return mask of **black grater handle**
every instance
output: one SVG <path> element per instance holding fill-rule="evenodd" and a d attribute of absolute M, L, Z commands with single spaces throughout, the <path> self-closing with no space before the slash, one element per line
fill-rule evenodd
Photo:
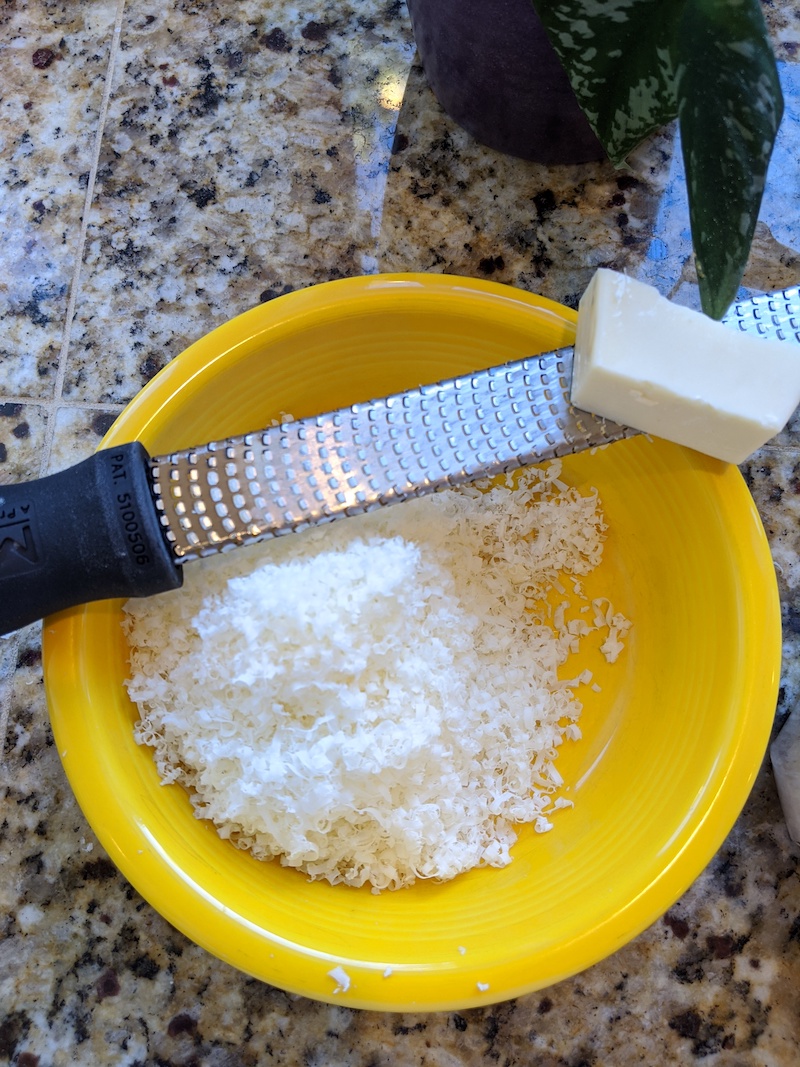
<path fill-rule="evenodd" d="M 0 634 L 5 634 L 58 611 L 95 600 L 146 596 L 180 587 L 183 577 L 162 531 L 152 491 L 148 452 L 136 442 L 98 451 L 84 461 L 59 473 L 25 483 L 0 486 Z"/>

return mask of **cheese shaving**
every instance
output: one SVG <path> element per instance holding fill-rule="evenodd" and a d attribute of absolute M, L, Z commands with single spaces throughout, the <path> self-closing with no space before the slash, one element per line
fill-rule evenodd
<path fill-rule="evenodd" d="M 508 865 L 518 823 L 532 823 L 540 833 L 552 829 L 548 815 L 570 803 L 555 796 L 563 782 L 553 763 L 564 739 L 579 739 L 577 687 L 592 680 L 588 671 L 565 683 L 557 671 L 586 634 L 600 628 L 614 657 L 620 653 L 627 622 L 605 601 L 593 601 L 594 625 L 569 618 L 568 604 L 558 604 L 554 618 L 547 599 L 567 578 L 588 575 L 600 563 L 605 527 L 596 492 L 585 496 L 561 482 L 559 462 L 490 484 L 448 491 L 195 564 L 183 589 L 126 605 L 125 627 L 131 649 L 128 693 L 139 709 L 135 740 L 152 747 L 161 781 L 186 787 L 197 817 L 212 820 L 220 835 L 261 859 L 273 859 L 334 883 L 394 890 L 421 878 L 448 879 L 474 867 Z"/>
<path fill-rule="evenodd" d="M 350 989 L 351 982 L 350 978 L 346 971 L 339 965 L 327 972 L 328 976 L 332 978 L 337 984 L 334 990 L 334 995 L 342 992 L 346 992 Z"/>

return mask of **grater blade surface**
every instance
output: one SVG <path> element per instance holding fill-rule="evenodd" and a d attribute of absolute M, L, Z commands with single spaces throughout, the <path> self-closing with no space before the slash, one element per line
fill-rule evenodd
<path fill-rule="evenodd" d="M 573 349 L 565 348 L 321 415 L 284 423 L 264 430 L 151 459 L 151 478 L 162 527 L 177 562 L 183 562 L 355 514 L 635 435 L 637 431 L 573 408 L 569 398 Z"/>
<path fill-rule="evenodd" d="M 795 286 L 781 291 L 758 295 L 748 300 L 738 302 L 732 306 L 722 321 L 726 325 L 749 334 L 762 336 L 766 339 L 775 340 L 800 342 L 800 287 Z"/>

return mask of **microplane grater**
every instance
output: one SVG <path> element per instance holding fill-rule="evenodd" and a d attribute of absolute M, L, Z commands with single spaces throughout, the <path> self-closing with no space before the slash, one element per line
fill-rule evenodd
<path fill-rule="evenodd" d="M 0 635 L 57 611 L 93 600 L 147 596 L 181 586 L 184 562 L 528 465 L 617 441 L 638 431 L 575 409 L 570 400 L 573 349 L 563 348 L 374 401 L 152 458 L 138 442 L 103 448 L 88 459 L 60 473 L 26 483 L 0 487 Z M 800 342 L 800 297 L 796 287 L 735 304 L 724 321 L 732 328 L 773 339 Z"/>
<path fill-rule="evenodd" d="M 176 559 L 184 561 L 365 511 L 530 464 L 595 447 L 635 435 L 637 431 L 574 408 L 570 400 L 573 349 L 569 347 L 315 417 L 283 423 L 260 432 L 177 452 L 151 460 L 153 486 L 165 533 Z M 797 288 L 736 304 L 724 321 L 740 330 L 773 338 L 800 340 L 800 302 Z"/>

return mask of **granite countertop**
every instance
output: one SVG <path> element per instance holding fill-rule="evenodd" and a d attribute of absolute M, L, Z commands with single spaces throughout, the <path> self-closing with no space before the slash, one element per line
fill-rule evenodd
<path fill-rule="evenodd" d="M 280 294 L 341 276 L 419 269 L 495 279 L 574 305 L 598 264 L 625 270 L 685 302 L 696 305 L 680 156 L 672 128 L 650 139 L 623 174 L 604 163 L 552 168 L 503 157 L 479 146 L 442 114 L 418 66 L 405 7 L 399 0 L 290 3 L 87 0 L 80 4 L 18 0 L 0 9 L 0 483 L 57 470 L 89 454 L 126 402 L 170 359 L 221 321 Z M 453 1067 L 482 1064 L 581 1067 L 702 1061 L 727 1067 L 790 1067 L 800 1061 L 800 848 L 788 839 L 767 761 L 741 816 L 710 865 L 665 916 L 606 961 L 545 991 L 464 1013 L 381 1014 L 316 1003 L 262 984 L 218 961 L 167 924 L 116 871 L 77 807 L 54 749 L 43 691 L 38 625 L 0 642 L 0 736 L 4 736 L 0 811 L 0 1064 L 243 1067 L 254 1064 Z M 788 105 L 744 287 L 757 292 L 800 282 L 800 10 L 786 0 L 765 0 Z M 800 423 L 794 423 L 742 467 L 769 536 L 782 596 L 785 654 L 776 724 L 800 697 Z"/>

